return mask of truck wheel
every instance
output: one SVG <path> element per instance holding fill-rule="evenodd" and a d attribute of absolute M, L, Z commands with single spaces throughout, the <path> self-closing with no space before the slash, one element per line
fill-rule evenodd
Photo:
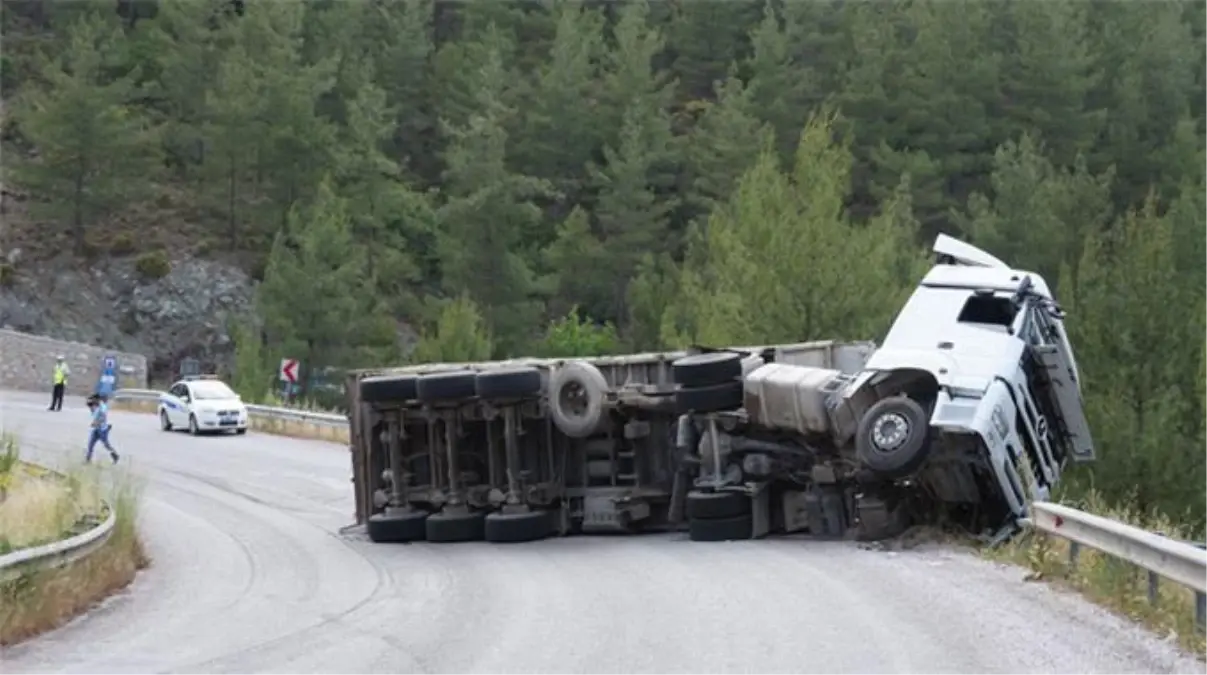
<path fill-rule="evenodd" d="M 682 357 L 671 363 L 672 381 L 683 387 L 703 387 L 721 384 L 742 377 L 742 355 L 735 352 L 712 352 Z"/>
<path fill-rule="evenodd" d="M 552 373 L 549 383 L 549 408 L 551 418 L 562 433 L 573 438 L 585 438 L 598 430 L 604 418 L 604 401 L 609 385 L 601 372 L 594 365 L 581 361 L 572 361 L 559 367 Z"/>
<path fill-rule="evenodd" d="M 485 399 L 496 399 L 500 398 L 513 399 L 533 397 L 539 395 L 542 390 L 542 380 L 540 371 L 535 368 L 525 367 L 485 371 L 476 374 L 476 393 L 478 397 Z"/>
<path fill-rule="evenodd" d="M 359 382 L 361 400 L 367 403 L 412 401 L 418 399 L 417 385 L 419 377 L 412 375 L 380 375 L 365 378 Z"/>
<path fill-rule="evenodd" d="M 702 387 L 678 389 L 675 393 L 675 403 L 678 414 L 703 413 L 740 409 L 743 405 L 744 391 L 743 382 L 735 380 L 724 384 Z"/>
<path fill-rule="evenodd" d="M 428 517 L 428 512 L 407 509 L 400 512 L 373 514 L 368 520 L 366 527 L 370 540 L 377 543 L 400 543 L 423 540 L 426 536 L 426 526 L 425 522 Z"/>
<path fill-rule="evenodd" d="M 886 477 L 897 478 L 912 474 L 924 463 L 929 453 L 929 420 L 922 406 L 906 396 L 894 396 L 882 400 L 873 405 L 861 419 L 855 439 L 857 455 L 863 464 L 872 471 Z"/>
<path fill-rule="evenodd" d="M 416 386 L 417 399 L 426 403 L 455 401 L 474 397 L 476 393 L 476 373 L 472 371 L 454 371 L 442 373 L 435 373 L 419 377 Z"/>
<path fill-rule="evenodd" d="M 510 543 L 534 541 L 549 536 L 552 532 L 552 520 L 548 511 L 530 511 L 515 513 L 494 512 L 485 516 L 485 540 L 498 543 Z"/>
<path fill-rule="evenodd" d="M 686 512 L 689 519 L 696 520 L 723 519 L 749 515 L 751 510 L 750 498 L 743 493 L 726 491 L 720 492 L 692 491 L 687 494 Z"/>
<path fill-rule="evenodd" d="M 425 522 L 426 537 L 429 542 L 442 543 L 450 543 L 482 540 L 484 536 L 484 514 L 479 512 L 455 512 L 440 512 L 428 516 Z"/>
<path fill-rule="evenodd" d="M 689 538 L 693 541 L 723 541 L 751 539 L 753 532 L 751 515 L 743 515 L 730 518 L 716 519 L 694 519 L 689 521 Z"/>

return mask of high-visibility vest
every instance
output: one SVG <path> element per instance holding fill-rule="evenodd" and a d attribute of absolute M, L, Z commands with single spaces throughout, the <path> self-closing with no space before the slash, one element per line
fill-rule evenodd
<path fill-rule="evenodd" d="M 54 384 L 58 385 L 65 383 L 67 375 L 65 366 L 57 363 L 54 369 Z"/>

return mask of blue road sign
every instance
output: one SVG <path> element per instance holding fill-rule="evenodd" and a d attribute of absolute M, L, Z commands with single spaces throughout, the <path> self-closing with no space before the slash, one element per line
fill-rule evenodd
<path fill-rule="evenodd" d="M 117 366 L 116 359 L 111 356 L 104 356 L 102 363 L 102 369 L 95 388 L 95 393 L 101 396 L 107 397 L 111 396 L 116 387 L 116 370 Z"/>

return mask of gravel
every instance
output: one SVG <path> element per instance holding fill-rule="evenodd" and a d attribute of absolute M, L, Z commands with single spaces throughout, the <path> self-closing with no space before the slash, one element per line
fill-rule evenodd
<path fill-rule="evenodd" d="M 125 592 L 60 630 L 13 648 L 0 655 L 0 672 L 572 672 L 653 672 L 1204 673 L 1204 663 L 1164 640 L 1067 592 L 1023 581 L 1024 571 L 934 544 L 897 552 L 867 550 L 850 543 L 787 538 L 714 544 L 688 542 L 683 535 L 566 538 L 519 545 L 377 545 L 338 530 L 353 520 L 348 454 L 329 444 L 258 435 L 202 438 L 160 432 L 153 416 L 114 412 L 113 442 L 124 455 L 120 467 L 147 479 L 142 524 L 154 564 Z M 87 413 L 79 400 L 68 400 L 62 413 L 49 413 L 41 395 L 0 393 L 0 426 L 22 434 L 38 460 L 80 461 Z"/>

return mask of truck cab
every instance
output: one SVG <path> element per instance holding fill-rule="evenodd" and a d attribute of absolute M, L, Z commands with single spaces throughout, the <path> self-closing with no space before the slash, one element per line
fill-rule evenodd
<path fill-rule="evenodd" d="M 937 264 L 922 280 L 896 318 L 885 339 L 843 397 L 861 413 L 854 443 L 860 462 L 874 475 L 887 482 L 906 480 L 916 482 L 942 505 L 977 513 L 1001 525 L 1025 516 L 1028 501 L 1047 499 L 1068 461 L 1089 462 L 1096 457 L 1081 397 L 1078 368 L 1064 327 L 1064 316 L 1042 276 L 1009 267 L 991 255 L 941 234 L 934 246 Z"/>

